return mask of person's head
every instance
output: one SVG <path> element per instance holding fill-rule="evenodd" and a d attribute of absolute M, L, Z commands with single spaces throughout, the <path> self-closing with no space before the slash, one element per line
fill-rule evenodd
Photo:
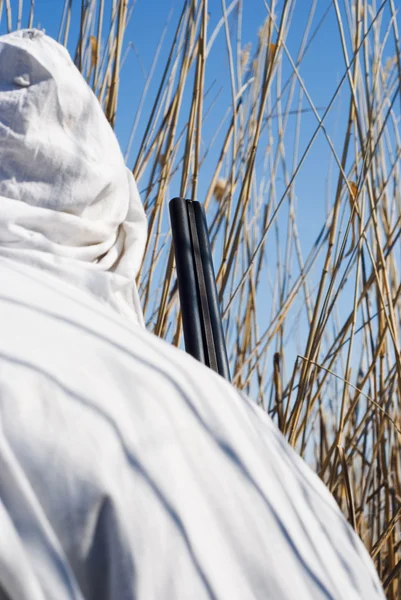
<path fill-rule="evenodd" d="M 38 251 L 77 261 L 91 269 L 117 273 L 133 282 L 141 263 L 146 234 L 145 217 L 133 176 L 127 169 L 115 135 L 106 118 L 97 99 L 73 63 L 66 49 L 39 30 L 22 30 L 0 37 L 0 207 L 0 247 Z"/>

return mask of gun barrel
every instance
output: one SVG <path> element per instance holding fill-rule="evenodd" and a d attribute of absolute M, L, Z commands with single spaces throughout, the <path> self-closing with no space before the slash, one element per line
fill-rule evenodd
<path fill-rule="evenodd" d="M 202 205 L 198 202 L 175 197 L 169 204 L 170 215 L 177 272 L 185 346 L 187 352 L 230 381 L 230 375 L 227 354 L 210 245 L 205 215 Z"/>

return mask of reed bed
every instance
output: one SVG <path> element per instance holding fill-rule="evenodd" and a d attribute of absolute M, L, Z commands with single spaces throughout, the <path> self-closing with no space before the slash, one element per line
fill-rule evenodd
<path fill-rule="evenodd" d="M 150 69 L 138 91 L 139 108 L 132 117 L 132 129 L 126 155 L 141 190 L 149 221 L 149 237 L 139 283 L 148 328 L 174 345 L 182 345 L 180 312 L 167 211 L 168 199 L 177 195 L 203 201 L 207 213 L 234 385 L 249 395 L 270 414 L 286 438 L 326 483 L 371 554 L 389 599 L 394 600 L 401 594 L 401 405 L 400 306 L 401 285 L 400 108 L 401 57 L 396 1 L 338 0 L 265 0 L 265 14 L 250 45 L 242 35 L 243 0 L 185 0 L 179 15 L 165 26 L 174 29 L 169 47 L 163 46 L 163 36 Z M 76 63 L 100 100 L 112 127 L 119 115 L 119 89 L 128 72 L 124 64 L 129 47 L 128 26 L 135 17 L 135 4 L 130 0 L 65 0 L 58 36 L 74 55 Z M 316 88 L 304 74 L 311 53 L 331 53 L 319 36 L 329 20 L 335 30 L 340 56 L 337 75 L 323 107 L 315 104 Z M 35 24 L 35 2 L 0 0 L 1 24 L 9 29 Z M 210 79 L 217 43 L 225 52 L 223 83 Z M 71 37 L 73 9 L 79 4 L 79 34 Z M 302 8 L 304 23 L 301 36 L 295 22 Z M 314 235 L 303 233 L 308 218 Z M 221 16 L 211 20 L 210 7 Z M 309 199 L 301 199 L 309 185 Z"/>

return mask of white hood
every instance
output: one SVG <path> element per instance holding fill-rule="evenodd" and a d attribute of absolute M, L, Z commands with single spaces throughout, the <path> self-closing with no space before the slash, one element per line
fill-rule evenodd
<path fill-rule="evenodd" d="M 126 167 L 116 138 L 96 98 L 73 63 L 66 49 L 38 30 L 23 30 L 0 37 L 0 256 L 12 258 L 48 271 L 69 283 L 85 289 L 132 320 L 143 323 L 135 281 L 142 259 L 146 237 L 146 222 L 135 181 Z"/>

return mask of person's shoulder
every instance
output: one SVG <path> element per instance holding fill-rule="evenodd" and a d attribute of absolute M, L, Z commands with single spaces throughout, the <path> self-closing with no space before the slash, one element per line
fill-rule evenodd
<path fill-rule="evenodd" d="M 115 360 L 124 359 L 125 368 L 133 367 L 132 362 L 140 363 L 158 372 L 164 370 L 170 374 L 182 372 L 200 374 L 201 379 L 220 378 L 184 352 L 172 346 L 148 331 L 140 325 L 120 314 L 109 305 L 96 298 L 92 294 L 49 273 L 32 266 L 0 256 L 0 311 L 4 322 L 0 345 L 7 346 L 16 337 L 20 347 L 35 342 L 39 351 L 45 352 L 47 347 L 64 347 L 73 362 L 80 355 L 84 340 L 88 343 L 88 348 L 108 347 L 107 354 Z M 74 352 L 67 350 L 73 348 L 77 348 Z"/>
<path fill-rule="evenodd" d="M 115 327 L 133 331 L 137 328 L 136 324 L 121 316 L 107 304 L 95 297 L 85 289 L 81 289 L 75 285 L 71 285 L 66 281 L 34 266 L 29 265 L 0 256 L 0 306 L 12 305 L 14 312 L 29 310 L 34 314 L 50 318 L 54 317 L 65 318 L 75 321 L 94 322 L 103 328 L 106 321 L 110 327 Z"/>

